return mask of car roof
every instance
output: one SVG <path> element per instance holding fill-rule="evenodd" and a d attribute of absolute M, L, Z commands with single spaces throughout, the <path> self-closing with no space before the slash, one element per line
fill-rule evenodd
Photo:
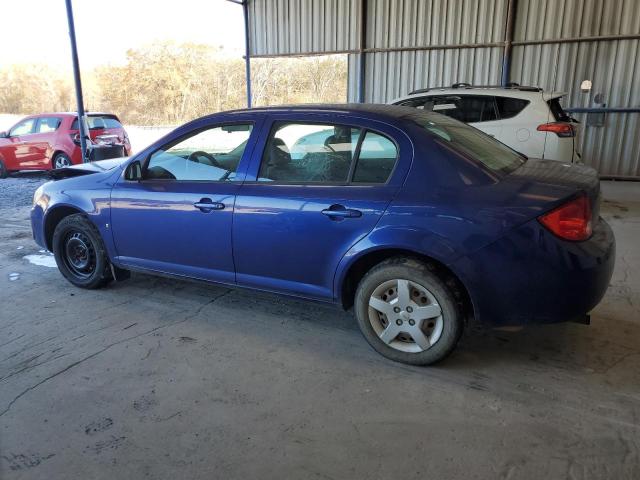
<path fill-rule="evenodd" d="M 26 118 L 32 118 L 52 116 L 72 116 L 76 117 L 78 112 L 43 112 L 45 113 L 32 114 L 25 117 Z M 85 112 L 85 115 L 91 116 L 104 115 L 112 116 L 116 117 L 118 116 L 112 113 L 100 112 Z"/>
<path fill-rule="evenodd" d="M 419 97 L 439 95 L 487 95 L 500 96 L 530 100 L 538 100 L 542 97 L 545 101 L 566 95 L 566 92 L 545 92 L 541 89 L 533 87 L 512 88 L 496 87 L 476 87 L 470 86 L 466 87 L 450 88 L 452 87 L 433 88 L 417 90 L 406 95 L 393 100 L 392 103 L 412 98 Z"/>
<path fill-rule="evenodd" d="M 248 109 L 240 109 L 216 113 L 209 116 L 216 116 L 222 114 L 226 115 L 243 114 L 258 114 L 301 113 L 351 115 L 358 116 L 380 121 L 393 123 L 403 119 L 415 112 L 415 108 L 383 104 L 371 104 L 346 103 L 342 104 L 307 104 L 259 107 Z"/>

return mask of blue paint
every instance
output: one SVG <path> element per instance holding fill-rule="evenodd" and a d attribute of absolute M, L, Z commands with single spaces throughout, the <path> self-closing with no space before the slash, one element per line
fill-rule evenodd
<path fill-rule="evenodd" d="M 177 275 L 340 304 L 342 288 L 350 268 L 364 255 L 389 249 L 400 249 L 432 258 L 447 266 L 468 290 L 478 320 L 497 325 L 565 321 L 586 313 L 600 301 L 612 275 L 616 244 L 610 229 L 594 207 L 594 234 L 589 240 L 577 243 L 560 240 L 538 223 L 537 217 L 584 191 L 596 206 L 599 201 L 599 182 L 595 172 L 587 167 L 530 159 L 511 172 L 491 172 L 472 159 L 443 146 L 441 141 L 412 120 L 416 110 L 387 106 L 345 105 L 259 109 L 220 113 L 190 122 L 113 169 L 48 183 L 39 189 L 31 219 L 36 242 L 47 248 L 47 218 L 60 207 L 85 212 L 100 230 L 111 261 L 119 267 Z M 398 161 L 387 183 L 376 185 L 297 185 L 256 182 L 263 152 L 273 124 L 278 121 L 336 123 L 372 130 L 393 139 L 399 150 Z M 193 131 L 226 122 L 252 122 L 254 126 L 232 182 L 127 181 L 123 176 L 129 162 L 142 161 L 163 145 Z M 206 212 L 192 206 L 204 197 L 225 207 Z M 358 216 L 329 216 L 322 212 L 332 207 L 358 211 Z M 440 123 L 445 117 L 435 114 L 422 114 Z"/>

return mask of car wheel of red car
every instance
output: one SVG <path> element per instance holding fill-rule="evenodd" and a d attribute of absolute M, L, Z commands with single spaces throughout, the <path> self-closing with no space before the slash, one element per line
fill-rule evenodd
<path fill-rule="evenodd" d="M 67 155 L 63 153 L 59 153 L 53 158 L 52 165 L 54 169 L 58 169 L 67 167 L 72 165 L 71 160 Z"/>
<path fill-rule="evenodd" d="M 55 228 L 52 244 L 54 256 L 59 269 L 65 278 L 74 285 L 81 288 L 94 289 L 102 287 L 113 279 L 107 254 L 99 232 L 91 221 L 81 214 L 75 214 L 64 218 Z"/>
<path fill-rule="evenodd" d="M 7 178 L 8 174 L 8 172 L 2 160 L 0 160 L 0 179 L 2 179 Z"/>
<path fill-rule="evenodd" d="M 462 333 L 464 324 L 462 315 L 454 294 L 444 281 L 426 264 L 413 259 L 400 257 L 390 259 L 378 265 L 369 271 L 360 282 L 355 297 L 355 315 L 364 337 L 377 352 L 392 360 L 413 365 L 428 365 L 442 360 L 453 351 Z"/>

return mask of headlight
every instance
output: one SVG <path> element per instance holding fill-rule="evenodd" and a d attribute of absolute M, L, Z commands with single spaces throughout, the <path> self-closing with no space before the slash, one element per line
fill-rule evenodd
<path fill-rule="evenodd" d="M 38 201 L 43 194 L 43 190 L 44 185 L 40 185 L 35 191 L 33 197 L 33 206 L 35 206 L 38 202 Z"/>

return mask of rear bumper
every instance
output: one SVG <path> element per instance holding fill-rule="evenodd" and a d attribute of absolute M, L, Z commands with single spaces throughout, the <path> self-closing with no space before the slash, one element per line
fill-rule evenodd
<path fill-rule="evenodd" d="M 613 271 L 615 260 L 615 240 L 610 226 L 600 218 L 590 239 L 583 242 L 569 242 L 558 239 L 535 220 L 526 223 L 499 240 L 475 253 L 456 262 L 452 267 L 458 272 L 469 291 L 473 304 L 476 318 L 486 323 L 496 325 L 519 325 L 531 323 L 551 323 L 584 319 L 585 315 L 600 302 L 608 287 Z"/>

